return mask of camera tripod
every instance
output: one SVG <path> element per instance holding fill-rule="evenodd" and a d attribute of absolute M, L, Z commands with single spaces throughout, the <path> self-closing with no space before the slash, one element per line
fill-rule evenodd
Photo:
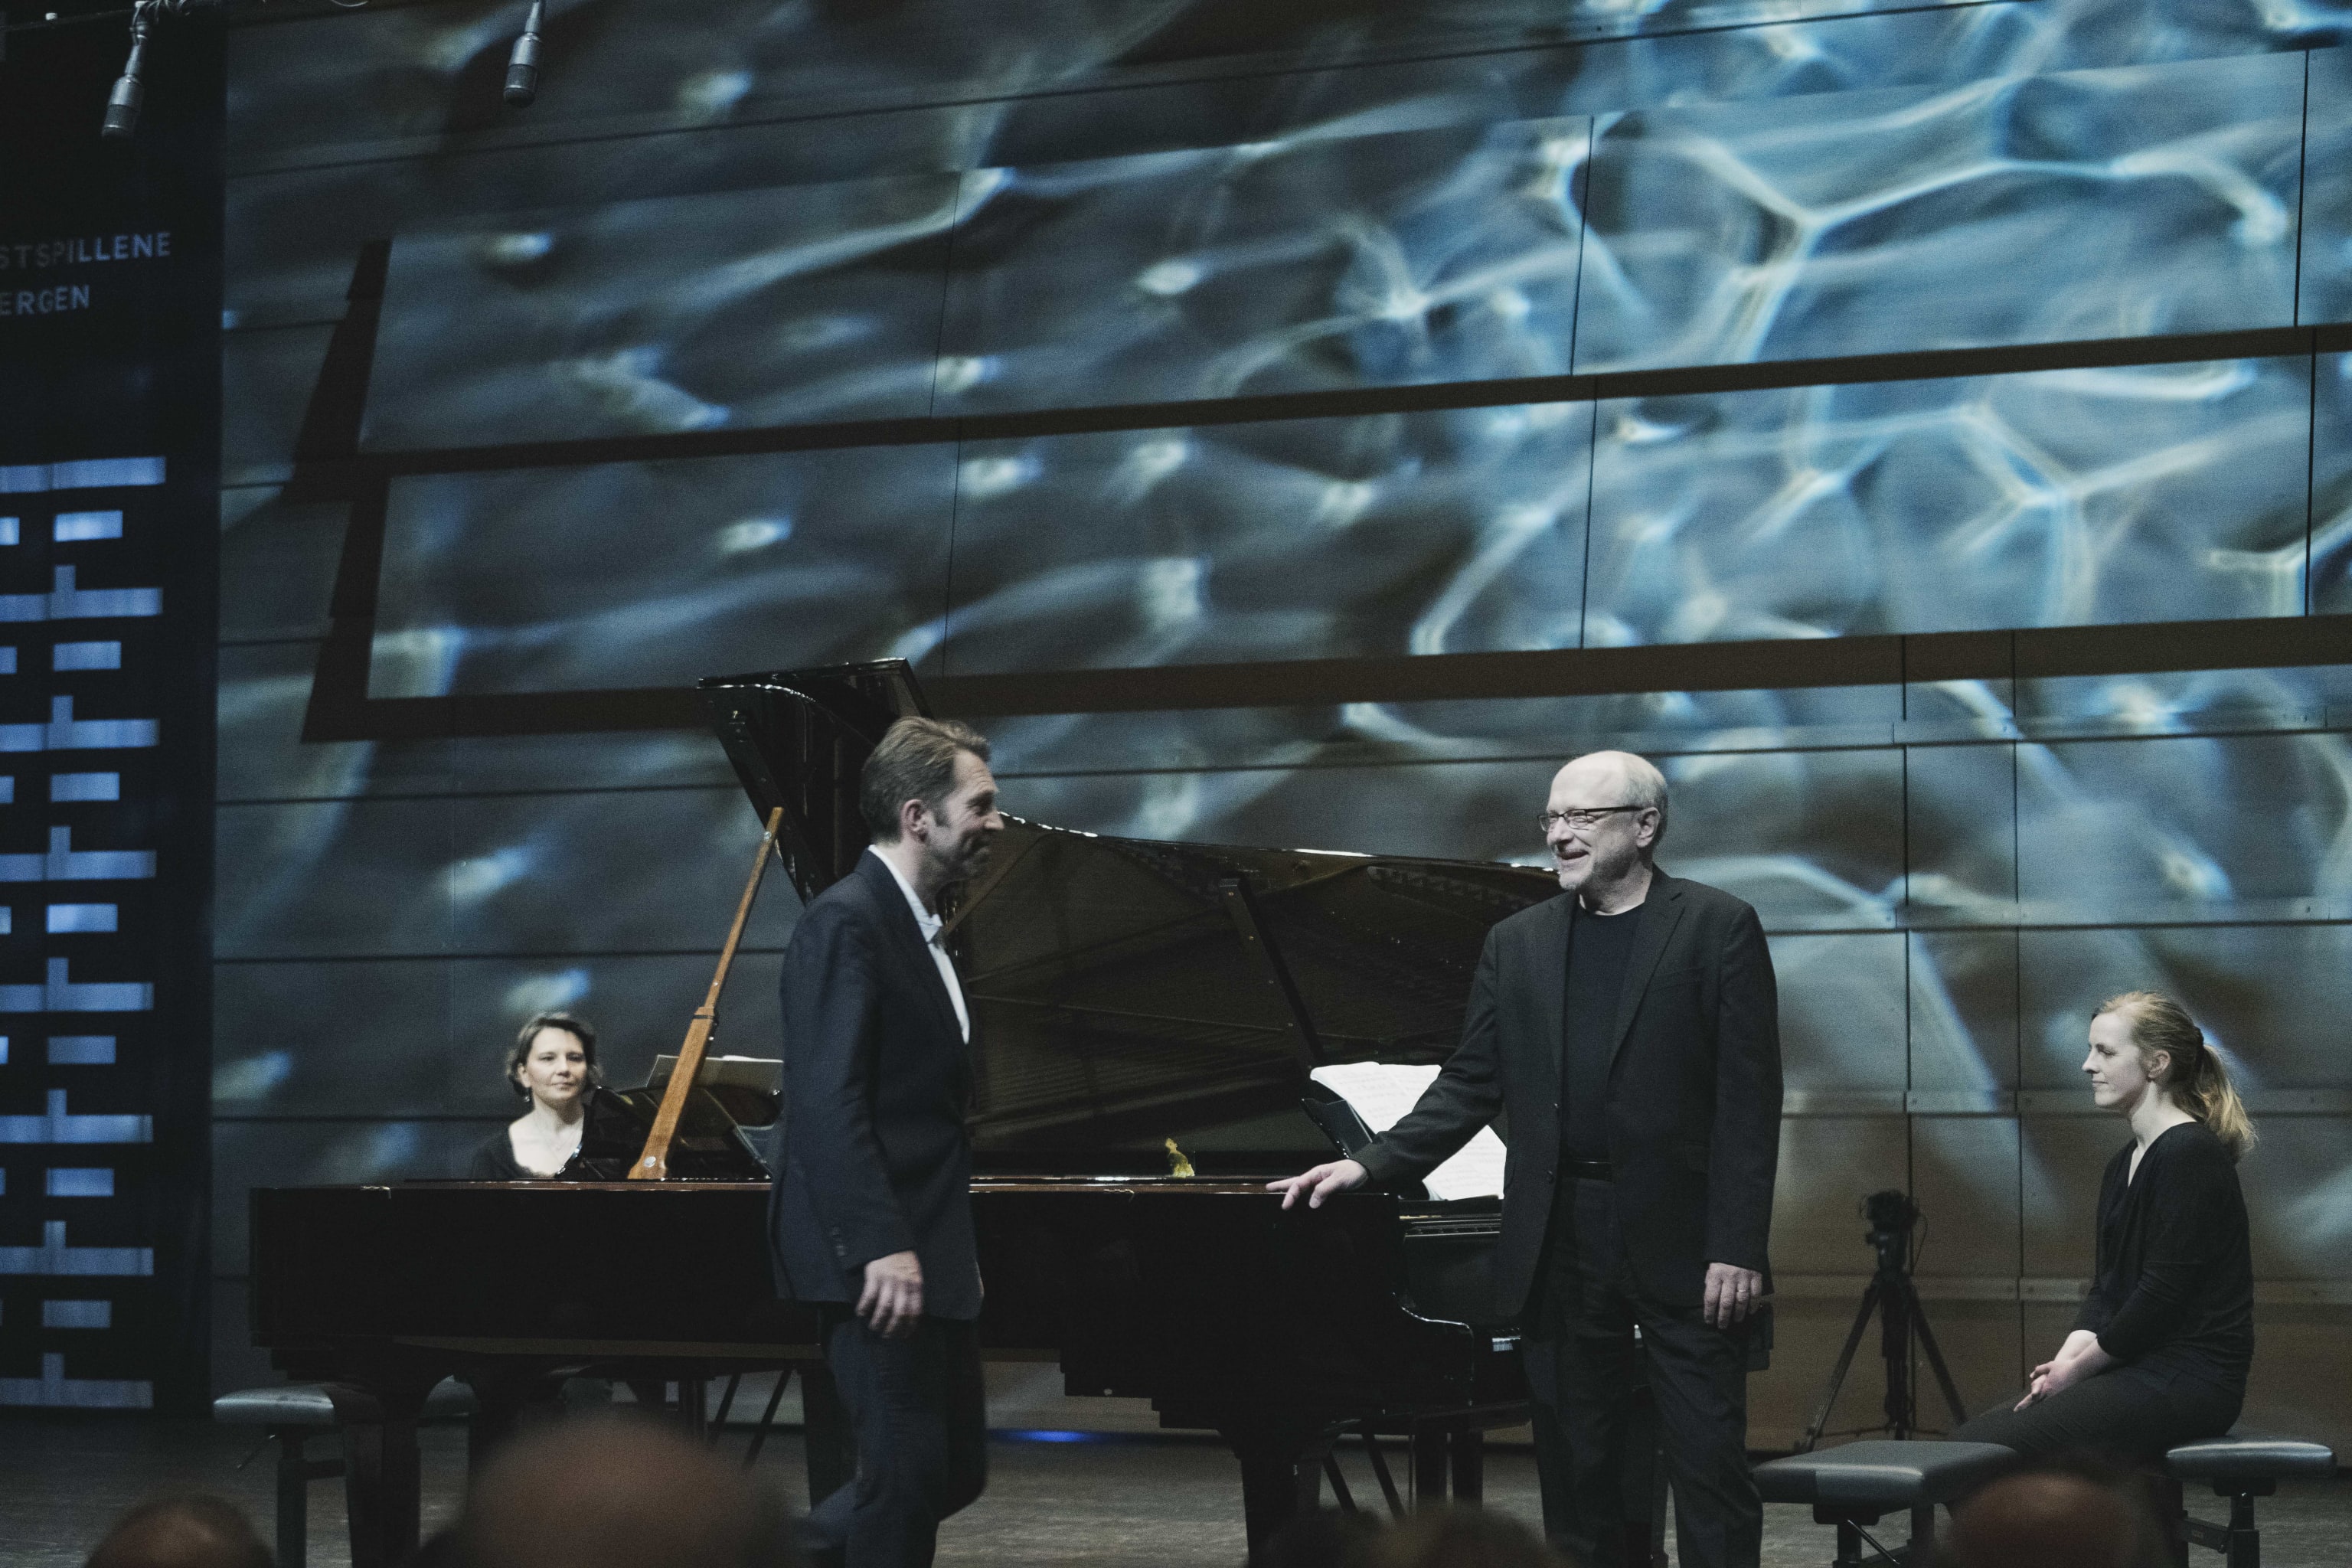
<path fill-rule="evenodd" d="M 1877 1268 L 1865 1289 L 1848 1336 L 1795 1451 L 1810 1452 L 1821 1437 L 1873 1313 L 1880 1314 L 1885 1376 L 1885 1421 L 1850 1435 L 1885 1431 L 1897 1440 L 1917 1433 L 1916 1391 L 1911 1373 L 1914 1335 L 1948 1406 L 1956 1427 L 1967 1419 L 1963 1404 L 1920 1302 L 1911 1273 L 1912 1238 L 1920 1213 L 1905 1193 L 1887 1189 L 1864 1197 L 1860 1210 L 1872 1227 L 1863 1239 L 1877 1252 Z"/>

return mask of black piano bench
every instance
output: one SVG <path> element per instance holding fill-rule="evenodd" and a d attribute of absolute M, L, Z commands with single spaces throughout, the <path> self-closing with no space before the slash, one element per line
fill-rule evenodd
<path fill-rule="evenodd" d="M 1763 1502 L 1811 1504 L 1815 1522 L 1836 1526 L 1835 1568 L 1854 1568 L 1870 1560 L 1927 1562 L 1934 1535 L 1934 1509 L 1965 1495 L 1985 1480 L 2018 1463 L 2013 1451 L 1997 1445 L 1957 1442 L 1874 1440 L 1773 1459 L 1757 1467 L 1754 1475 Z M 1909 1511 L 1911 1548 L 1876 1549 L 1867 1559 L 1863 1552 L 1865 1527 L 1876 1524 L 1883 1515 Z"/>
<path fill-rule="evenodd" d="M 2332 1478 L 2336 1464 L 2334 1451 L 2322 1444 L 2235 1430 L 2227 1436 L 2175 1446 L 2167 1452 L 2158 1472 L 2169 1484 L 2163 1491 L 2165 1511 L 2168 1512 L 2167 1537 L 2174 1563 L 2185 1566 L 2191 1543 L 2223 1552 L 2228 1568 L 2260 1568 L 2260 1538 L 2255 1524 L 2254 1498 L 2274 1495 L 2280 1477 Z M 2208 1480 L 2215 1496 L 2231 1499 L 2231 1518 L 2226 1527 L 2188 1516 L 2181 1501 L 2180 1482 Z"/>
<path fill-rule="evenodd" d="M 298 1384 L 243 1390 L 217 1396 L 213 1403 L 214 1418 L 220 1423 L 264 1427 L 264 1443 L 273 1439 L 278 1443 L 276 1500 L 276 1562 L 279 1568 L 305 1568 L 308 1530 L 308 1486 L 311 1480 L 342 1477 L 345 1466 L 341 1453 L 315 1458 L 305 1453 L 309 1440 L 335 1433 L 337 1419 L 333 1404 L 321 1384 Z M 426 1420 L 470 1415 L 475 1406 L 472 1390 L 454 1380 L 444 1380 L 428 1396 L 422 1415 Z"/>

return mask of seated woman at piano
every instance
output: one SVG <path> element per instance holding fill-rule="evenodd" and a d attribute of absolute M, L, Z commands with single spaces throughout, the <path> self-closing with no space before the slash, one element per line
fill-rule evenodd
<path fill-rule="evenodd" d="M 2159 1455 L 2169 1446 L 2225 1434 L 2240 1413 L 2253 1346 L 2249 1223 L 2235 1165 L 2254 1142 L 2253 1129 L 2219 1058 L 2179 1002 L 2144 990 L 2111 998 L 2094 1015 L 2084 1067 L 2096 1105 L 2127 1120 L 2132 1137 L 2107 1163 L 2097 1203 L 2095 1278 L 2076 1325 L 2052 1360 L 2035 1367 L 2026 1394 L 2013 1407 L 1980 1415 L 1952 1433 L 1955 1439 L 2002 1444 L 2031 1458 L 2082 1447 L 2135 1459 Z"/>
<path fill-rule="evenodd" d="M 471 1159 L 468 1179 L 490 1181 L 544 1179 L 559 1175 L 580 1144 L 589 1089 L 602 1083 L 593 1029 L 583 1020 L 564 1012 L 540 1013 L 524 1025 L 507 1058 L 506 1071 L 510 1089 L 530 1102 L 530 1110 L 478 1145 Z"/>

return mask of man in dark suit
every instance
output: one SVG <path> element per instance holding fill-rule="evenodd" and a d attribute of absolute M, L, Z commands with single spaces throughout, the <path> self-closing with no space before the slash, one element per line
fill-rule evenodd
<path fill-rule="evenodd" d="M 984 1408 L 975 1325 L 982 1301 L 970 1201 L 970 1015 L 960 982 L 940 938 L 940 894 L 979 870 L 1002 826 L 985 740 L 964 725 L 911 717 L 895 723 L 861 773 L 860 809 L 875 839 L 856 868 L 803 910 L 782 960 L 785 1107 L 778 1130 L 770 1226 L 782 1295 L 821 1306 L 826 1359 L 849 1413 L 858 1454 L 856 1480 L 814 1505 L 807 1523 L 809 1542 L 822 1558 L 858 1568 L 929 1564 L 940 1521 L 977 1498 L 985 1482 Z"/>
<path fill-rule="evenodd" d="M 1624 752 L 1597 752 L 1574 760 L 1556 774 L 1541 823 L 1564 895 L 1501 921 L 1489 933 L 1474 982 L 1461 1045 L 1413 1110 L 1359 1153 L 1276 1184 L 1287 1206 L 1364 1184 L 1418 1180 L 1504 1112 L 1510 1142 L 1496 1272 L 1500 1312 L 1521 1317 L 1548 1530 L 1588 1568 L 1614 1568 L 1627 1560 L 1624 1455 L 1638 1325 L 1675 1502 L 1678 1552 L 1685 1568 L 1753 1568 L 1760 1551 L 1761 1508 L 1745 1458 L 1745 1384 L 1749 1340 L 1769 1293 L 1768 1244 L 1782 1094 L 1775 977 L 1756 911 L 1731 894 L 1661 872 L 1653 859 L 1668 818 L 1665 780 L 1651 763 Z"/>

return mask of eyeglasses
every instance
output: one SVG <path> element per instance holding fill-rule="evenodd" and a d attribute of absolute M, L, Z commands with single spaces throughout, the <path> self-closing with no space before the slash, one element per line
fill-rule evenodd
<path fill-rule="evenodd" d="M 1544 812 L 1536 820 L 1540 832 L 1548 838 L 1555 825 L 1565 825 L 1572 830 L 1580 832 L 1596 826 L 1608 816 L 1622 812 L 1650 809 L 1642 805 L 1621 805 L 1596 808 L 1580 808 L 1563 812 Z"/>

